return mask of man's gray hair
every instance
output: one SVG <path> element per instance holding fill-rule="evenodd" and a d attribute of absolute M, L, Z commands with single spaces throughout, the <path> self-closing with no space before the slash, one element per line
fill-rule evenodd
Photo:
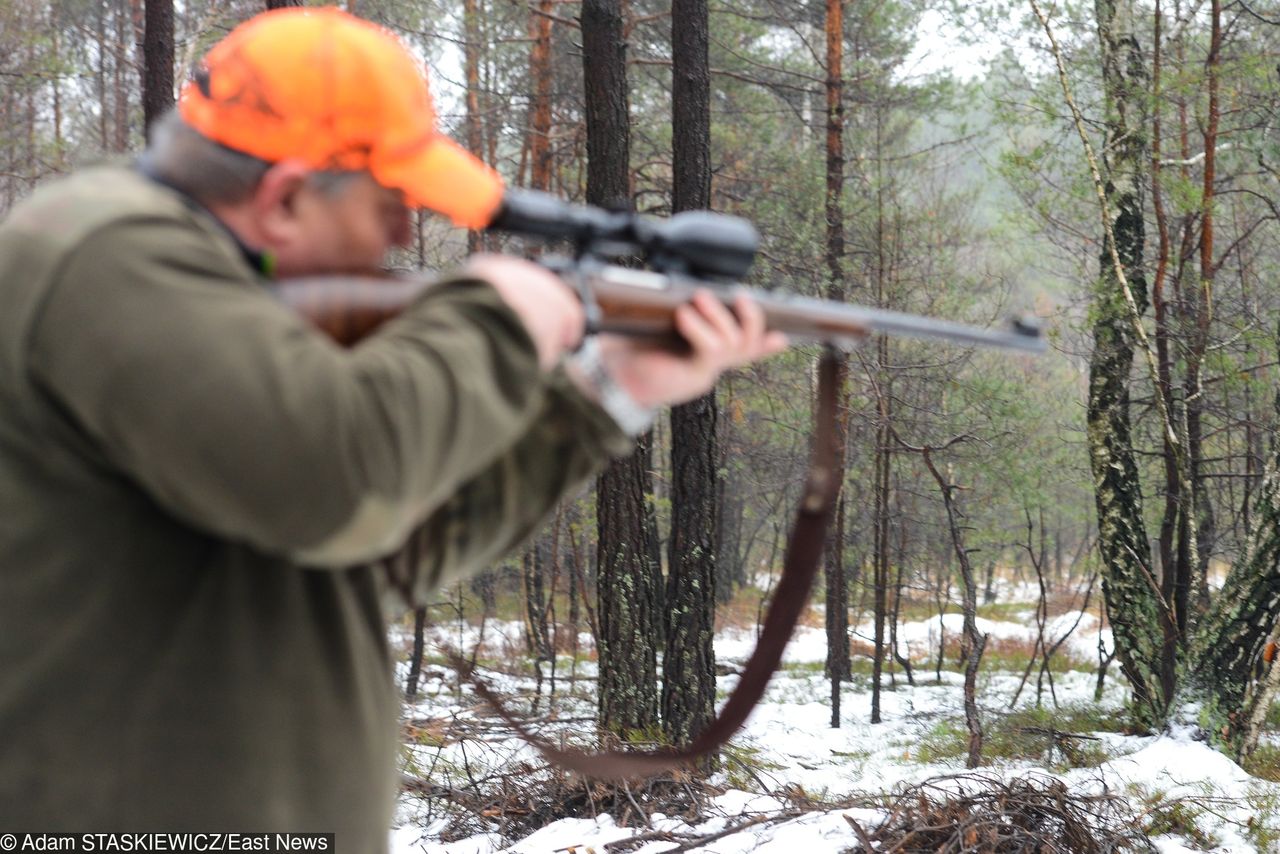
<path fill-rule="evenodd" d="M 157 177 L 203 204 L 235 204 L 248 199 L 272 164 L 268 161 L 231 149 L 205 137 L 185 123 L 175 108 L 170 110 L 152 124 L 146 155 L 147 166 Z M 316 171 L 308 180 L 320 191 L 336 195 L 357 172 L 341 171 Z"/>

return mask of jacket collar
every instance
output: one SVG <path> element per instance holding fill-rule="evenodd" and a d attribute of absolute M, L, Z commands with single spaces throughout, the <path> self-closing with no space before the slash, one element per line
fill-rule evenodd
<path fill-rule="evenodd" d="M 181 189 L 170 182 L 157 172 L 145 151 L 134 160 L 133 167 L 143 176 L 177 194 L 189 208 L 206 216 L 216 223 L 232 240 L 249 266 L 256 272 L 267 278 L 274 278 L 274 256 L 270 253 L 251 248 L 228 226 L 204 205 Z"/>

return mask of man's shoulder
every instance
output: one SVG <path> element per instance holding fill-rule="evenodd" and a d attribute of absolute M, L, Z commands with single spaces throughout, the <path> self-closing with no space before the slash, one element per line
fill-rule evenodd
<path fill-rule="evenodd" d="M 80 315 L 109 323 L 121 293 L 135 293 L 149 284 L 203 281 L 254 283 L 252 271 L 240 257 L 233 241 L 210 216 L 191 208 L 182 196 L 123 165 L 93 167 L 46 183 L 13 210 L 0 227 L 0 300 L 6 307 L 0 314 L 0 392 L 7 378 L 22 382 L 31 341 L 55 293 L 87 307 Z"/>
<path fill-rule="evenodd" d="M 159 270 L 170 268 L 175 257 L 180 257 L 184 266 L 202 267 L 221 277 L 253 279 L 231 235 L 206 211 L 175 190 L 153 180 L 124 162 L 87 168 L 44 184 L 14 209 L 0 225 L 0 287 L 42 290 L 51 284 L 74 258 L 105 253 L 132 257 Z"/>
<path fill-rule="evenodd" d="M 14 209 L 0 228 L 11 233 L 16 232 L 73 246 L 93 232 L 116 222 L 166 220 L 190 220 L 192 214 L 179 195 L 155 183 L 125 164 L 110 164 L 89 168 L 44 184 Z"/>

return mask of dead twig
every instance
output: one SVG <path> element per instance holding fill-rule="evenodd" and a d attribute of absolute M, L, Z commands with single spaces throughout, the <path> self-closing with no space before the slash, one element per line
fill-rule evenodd
<path fill-rule="evenodd" d="M 933 778 L 900 790 L 886 802 L 883 795 L 870 798 L 857 805 L 887 810 L 887 818 L 870 833 L 846 816 L 859 839 L 851 854 L 917 851 L 957 854 L 969 852 L 1047 852 L 1068 851 L 1074 854 L 1100 854 L 1125 851 L 1152 852 L 1156 850 L 1146 838 L 1140 818 L 1124 798 L 1105 789 L 1101 795 L 1072 793 L 1060 779 L 1039 775 L 1007 781 L 989 775 L 967 774 Z"/>

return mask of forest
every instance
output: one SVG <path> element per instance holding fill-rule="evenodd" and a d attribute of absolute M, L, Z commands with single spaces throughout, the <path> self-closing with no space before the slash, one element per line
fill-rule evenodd
<path fill-rule="evenodd" d="M 391 843 L 395 851 L 598 850 L 891 850 L 1280 850 L 1280 711 L 1273 711 L 1280 623 L 1280 483 L 1277 479 L 1280 144 L 1280 4 L 1269 0 L 788 0 L 347 0 L 343 8 L 393 30 L 424 59 L 442 129 L 497 170 L 509 185 L 657 218 L 702 208 L 750 219 L 762 240 L 746 285 L 992 327 L 1017 314 L 1039 319 L 1050 347 L 1039 357 L 883 336 L 838 356 L 839 493 L 816 592 L 776 683 L 744 734 L 696 767 L 631 787 L 588 782 L 550 767 L 481 706 L 442 648 L 456 646 L 540 734 L 584 747 L 682 745 L 696 739 L 739 674 L 776 586 L 810 451 L 819 347 L 803 346 L 727 377 L 710 396 L 676 408 L 515 554 L 399 621 L 391 634 L 403 661 L 404 792 Z M 188 71 L 210 46 L 265 5 L 245 0 L 0 0 L 0 215 L 58 175 L 144 148 L 148 123 L 172 106 Z M 460 231 L 425 212 L 391 266 L 406 273 L 446 271 L 479 250 L 538 255 L 542 248 L 489 233 Z M 1204 785 L 1144 781 L 1109 789 L 1104 768 L 1166 739 L 1184 746 L 1172 765 Z M 828 772 L 814 783 L 772 751 L 789 728 L 807 728 Z M 1063 846 L 1014 848 L 1002 835 Z"/>

